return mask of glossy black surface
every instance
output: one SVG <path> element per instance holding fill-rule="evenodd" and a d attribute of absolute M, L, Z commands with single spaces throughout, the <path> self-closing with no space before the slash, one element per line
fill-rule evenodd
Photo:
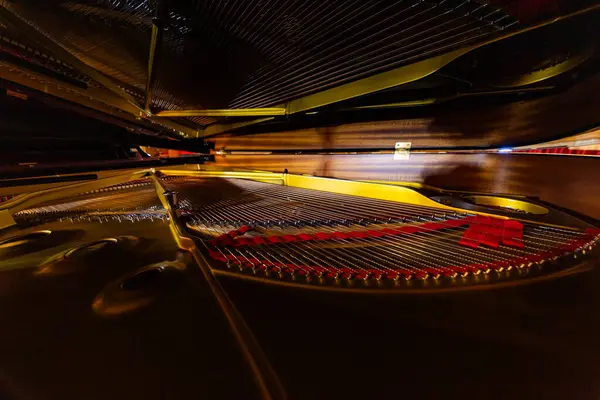
<path fill-rule="evenodd" d="M 258 393 L 249 369 L 245 363 L 222 313 L 194 263 L 180 254 L 171 236 L 168 225 L 164 222 L 106 223 L 56 223 L 43 226 L 53 231 L 49 238 L 68 228 L 81 233 L 79 237 L 51 248 L 40 249 L 23 254 L 2 254 L 0 265 L 0 391 L 1 399 L 133 399 L 208 398 L 213 399 L 256 398 Z M 114 282 L 120 282 L 138 270 L 152 264 L 179 259 L 185 269 L 175 278 L 137 282 L 134 289 L 126 287 L 127 297 L 113 295 Z M 130 235 L 139 238 L 125 246 L 114 245 L 96 246 L 85 252 L 80 251 L 49 268 L 42 267 L 50 258 L 75 246 L 119 235 Z M 93 306 L 100 295 L 114 308 L 112 313 L 105 313 Z"/>
<path fill-rule="evenodd" d="M 293 399 L 361 398 L 388 399 L 403 397 L 419 399 L 459 398 L 466 399 L 596 399 L 600 393 L 596 378 L 600 372 L 600 317 L 597 311 L 600 299 L 595 288 L 600 280 L 600 273 L 594 271 L 537 284 L 504 289 L 426 296 L 384 296 L 313 292 L 227 279 L 222 280 L 230 296 L 256 335 Z"/>

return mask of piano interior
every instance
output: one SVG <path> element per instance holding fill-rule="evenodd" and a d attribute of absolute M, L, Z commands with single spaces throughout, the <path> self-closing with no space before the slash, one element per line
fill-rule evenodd
<path fill-rule="evenodd" d="M 583 0 L 310 1 L 284 0 L 248 1 L 17 1 L 0 1 L 0 399 L 329 399 L 333 398 L 598 399 L 600 370 L 599 205 L 600 3 Z"/>

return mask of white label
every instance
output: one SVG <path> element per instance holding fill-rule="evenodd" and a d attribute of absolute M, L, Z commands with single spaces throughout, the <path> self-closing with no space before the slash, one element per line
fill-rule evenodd
<path fill-rule="evenodd" d="M 411 142 L 396 142 L 395 146 L 394 159 L 395 160 L 409 160 L 410 156 Z"/>

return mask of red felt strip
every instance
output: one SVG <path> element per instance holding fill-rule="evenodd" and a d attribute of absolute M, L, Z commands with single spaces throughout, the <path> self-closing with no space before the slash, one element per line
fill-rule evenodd
<path fill-rule="evenodd" d="M 400 228 L 397 230 L 403 233 L 410 234 L 420 232 L 422 231 L 422 228 L 417 226 L 405 226 Z"/>
<path fill-rule="evenodd" d="M 476 224 L 490 225 L 491 223 L 491 218 L 486 216 L 478 215 L 473 216 L 467 217 L 467 218 L 471 223 Z"/>
<path fill-rule="evenodd" d="M 600 235 L 600 228 L 586 228 L 585 231 L 586 234 L 589 234 L 595 236 Z"/>
<path fill-rule="evenodd" d="M 250 230 L 251 230 L 251 228 L 247 226 L 243 226 L 239 228 L 238 227 L 237 231 L 240 236 L 244 234 Z"/>
<path fill-rule="evenodd" d="M 354 238 L 361 239 L 363 239 L 369 237 L 369 234 L 365 232 L 357 231 L 353 231 L 355 232 L 348 232 L 348 236 L 349 235 Z"/>
<path fill-rule="evenodd" d="M 461 238 L 459 242 L 459 244 L 465 246 L 477 249 L 479 245 L 479 242 L 469 239 L 465 238 Z"/>
<path fill-rule="evenodd" d="M 345 240 L 346 239 L 351 239 L 352 237 L 352 236 L 345 232 L 334 232 L 332 235 L 334 238 L 339 239 Z"/>
<path fill-rule="evenodd" d="M 254 245 L 260 245 L 267 244 L 267 241 L 262 237 L 255 237 L 250 240 L 252 241 Z"/>
<path fill-rule="evenodd" d="M 216 260 L 225 262 L 226 260 L 226 259 L 222 254 L 218 252 L 213 250 L 209 250 L 209 254 L 211 257 L 212 258 Z"/>
<path fill-rule="evenodd" d="M 423 267 L 422 270 L 434 276 L 437 276 L 441 274 L 441 271 L 438 269 L 430 267 Z"/>
<path fill-rule="evenodd" d="M 233 244 L 233 240 L 230 236 L 226 235 L 217 238 L 217 241 L 220 246 L 224 246 L 231 245 Z"/>
<path fill-rule="evenodd" d="M 506 238 L 506 237 L 511 238 L 522 238 L 523 236 L 523 231 L 521 230 L 509 229 L 505 228 L 503 232 L 502 236 Z"/>
<path fill-rule="evenodd" d="M 494 226 L 490 226 L 485 232 L 486 233 L 489 235 L 493 235 L 498 237 L 500 238 L 504 236 L 505 234 L 505 229 L 501 227 Z"/>
<path fill-rule="evenodd" d="M 446 268 L 457 273 L 463 274 L 468 272 L 468 270 L 466 267 L 462 266 L 448 266 Z"/>
<path fill-rule="evenodd" d="M 398 272 L 392 271 L 387 271 L 385 275 L 386 280 L 387 279 L 394 280 L 398 278 L 400 274 Z"/>
<path fill-rule="evenodd" d="M 517 221 L 513 220 L 505 220 L 504 223 L 504 227 L 508 229 L 514 229 L 520 231 L 524 230 L 523 229 L 523 224 Z"/>
<path fill-rule="evenodd" d="M 560 245 L 560 249 L 567 251 L 574 251 L 579 247 L 582 245 L 577 241 L 571 241 L 567 243 L 561 246 Z"/>
<path fill-rule="evenodd" d="M 292 235 L 283 235 L 282 237 L 281 235 L 281 240 L 286 243 L 288 243 L 293 242 L 298 240 L 298 238 L 296 236 Z"/>
<path fill-rule="evenodd" d="M 418 279 L 423 279 L 427 277 L 427 273 L 426 272 L 421 270 L 418 270 L 414 272 L 414 277 Z"/>
<path fill-rule="evenodd" d="M 340 239 L 344 240 L 353 238 L 358 239 L 363 239 L 371 237 L 375 238 L 396 235 L 411 234 L 419 232 L 426 232 L 456 227 L 468 224 L 468 220 L 474 217 L 470 217 L 460 219 L 437 222 L 430 222 L 419 225 L 411 225 L 398 228 L 386 228 L 379 230 L 340 232 L 329 233 L 321 232 L 313 234 L 284 235 L 279 239 L 274 239 L 278 236 L 272 236 L 267 238 L 263 241 L 255 238 L 249 240 L 239 237 L 253 229 L 247 226 L 243 226 L 236 230 L 224 234 L 209 242 L 210 245 L 228 246 L 233 245 L 237 247 L 247 245 L 252 246 L 266 244 L 286 243 L 298 240 L 300 241 L 323 240 Z"/>
<path fill-rule="evenodd" d="M 485 234 L 469 228 L 469 229 L 465 231 L 462 237 L 470 240 L 480 242 L 484 238 Z"/>
<path fill-rule="evenodd" d="M 252 244 L 251 240 L 246 238 L 239 238 L 233 242 L 233 246 L 236 247 L 238 247 Z"/>
<path fill-rule="evenodd" d="M 468 231 L 482 233 L 487 232 L 490 227 L 491 226 L 480 224 L 476 224 L 472 223 L 468 229 Z"/>
<path fill-rule="evenodd" d="M 438 230 L 445 229 L 447 226 L 441 223 L 433 222 L 429 222 L 431 223 L 426 223 L 422 225 L 423 228 L 429 230 Z"/>
<path fill-rule="evenodd" d="M 450 227 L 457 227 L 467 225 L 469 222 L 466 217 L 462 219 L 452 219 L 445 221 L 439 223 Z"/>
<path fill-rule="evenodd" d="M 314 239 L 313 236 L 308 234 L 303 233 L 301 234 L 296 235 L 297 238 L 302 241 L 309 241 Z"/>
<path fill-rule="evenodd" d="M 473 242 L 478 245 L 481 244 L 494 248 L 498 247 L 500 243 L 509 246 L 520 248 L 524 247 L 522 240 L 523 234 L 523 226 L 519 221 L 505 220 L 478 215 L 466 218 L 471 222 L 469 228 L 465 231 L 459 244 L 473 248 L 477 248 Z"/>
<path fill-rule="evenodd" d="M 480 239 L 480 243 L 481 243 L 494 248 L 498 248 L 500 240 L 500 238 L 496 236 L 487 234 L 486 234 Z"/>

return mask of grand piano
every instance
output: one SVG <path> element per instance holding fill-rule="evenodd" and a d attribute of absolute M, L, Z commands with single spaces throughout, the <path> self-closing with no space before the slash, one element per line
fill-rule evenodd
<path fill-rule="evenodd" d="M 600 320 L 599 307 L 600 172 L 600 3 L 595 1 L 531 0 L 356 1 L 268 0 L 241 1 L 163 0 L 0 0 L 0 399 L 383 399 L 405 397 L 416 399 L 597 399 L 600 394 Z"/>

